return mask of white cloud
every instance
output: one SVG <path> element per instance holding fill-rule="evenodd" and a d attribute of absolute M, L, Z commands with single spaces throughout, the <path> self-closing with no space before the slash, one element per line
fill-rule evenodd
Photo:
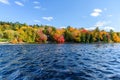
<path fill-rule="evenodd" d="M 40 6 L 35 6 L 32 8 L 37 9 L 45 10 L 47 9 Z"/>
<path fill-rule="evenodd" d="M 111 22 L 112 21 L 100 21 L 96 22 L 97 23 L 93 26 L 100 27 L 101 27 L 109 25 Z"/>
<path fill-rule="evenodd" d="M 53 26 L 50 24 L 44 24 L 47 26 Z"/>
<path fill-rule="evenodd" d="M 116 29 L 114 27 L 106 26 L 104 27 L 99 27 L 100 30 L 110 31 L 111 29 L 114 30 Z M 95 30 L 97 28 L 95 27 L 91 27 L 87 28 L 84 29 L 88 30 Z"/>
<path fill-rule="evenodd" d="M 20 6 L 24 6 L 24 4 L 18 1 L 15 1 L 15 5 L 16 4 Z"/>
<path fill-rule="evenodd" d="M 42 22 L 39 20 L 34 20 L 34 22 L 38 23 Z"/>
<path fill-rule="evenodd" d="M 93 30 L 97 27 L 90 27 L 88 28 L 84 28 L 87 30 Z"/>
<path fill-rule="evenodd" d="M 96 17 L 100 15 L 100 13 L 93 12 L 92 14 L 91 12 L 91 16 L 92 16 Z"/>
<path fill-rule="evenodd" d="M 36 1 L 32 2 L 35 4 L 39 4 L 41 2 Z"/>
<path fill-rule="evenodd" d="M 93 27 L 85 28 L 85 29 L 89 30 L 93 30 L 97 28 L 95 27 L 99 27 L 100 30 L 110 31 L 111 29 L 114 30 L 115 30 L 115 28 L 110 26 L 111 21 L 100 21 L 96 22 L 96 23 Z"/>
<path fill-rule="evenodd" d="M 42 17 L 43 19 L 49 21 L 53 20 L 53 17 Z"/>
<path fill-rule="evenodd" d="M 106 26 L 105 28 L 104 26 L 104 30 L 108 31 L 112 29 L 113 30 L 114 30 L 116 29 L 110 26 Z"/>
<path fill-rule="evenodd" d="M 66 28 L 66 26 L 60 26 L 62 27 L 58 27 L 61 28 Z"/>
<path fill-rule="evenodd" d="M 100 21 L 96 23 L 95 26 L 98 27 L 104 26 L 106 23 L 105 21 Z"/>
<path fill-rule="evenodd" d="M 115 28 L 110 26 L 111 21 L 98 21 L 94 26 L 96 27 L 94 28 L 99 27 L 100 30 L 103 30 L 108 31 L 112 29 L 113 30 L 115 30 Z"/>
<path fill-rule="evenodd" d="M 34 6 L 35 9 L 40 9 L 42 7 L 38 6 Z"/>
<path fill-rule="evenodd" d="M 94 9 L 92 13 L 90 15 L 94 17 L 100 16 L 100 13 L 103 11 L 100 9 Z"/>
<path fill-rule="evenodd" d="M 95 12 L 99 13 L 103 11 L 100 9 L 94 9 L 94 13 Z"/>
<path fill-rule="evenodd" d="M 1 3 L 6 4 L 10 4 L 8 0 L 0 0 Z"/>

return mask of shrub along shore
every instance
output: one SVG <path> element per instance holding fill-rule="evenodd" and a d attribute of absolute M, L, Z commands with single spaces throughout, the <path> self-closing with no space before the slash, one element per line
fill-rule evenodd
<path fill-rule="evenodd" d="M 97 26 L 96 29 L 92 30 L 87 30 L 83 28 L 76 28 L 69 26 L 66 28 L 56 28 L 52 26 L 42 25 L 28 25 L 24 23 L 25 24 L 22 24 L 18 22 L 14 23 L 10 22 L 2 22 L 1 20 L 0 25 L 0 43 L 11 43 L 15 44 L 20 43 L 99 43 L 97 42 L 106 43 L 112 43 L 110 42 L 115 43 L 113 42 L 118 43 L 120 42 L 120 32 L 115 32 L 112 30 L 111 30 L 108 32 L 104 31 L 106 30 L 100 30 Z"/>

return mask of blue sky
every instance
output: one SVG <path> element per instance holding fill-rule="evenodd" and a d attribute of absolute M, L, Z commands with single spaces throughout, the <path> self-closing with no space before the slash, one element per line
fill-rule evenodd
<path fill-rule="evenodd" d="M 97 25 L 100 29 L 104 29 L 107 30 L 112 29 L 116 31 L 120 31 L 120 0 L 0 0 L 0 21 L 9 21 L 16 22 L 18 21 L 22 23 L 32 24 L 36 24 L 51 25 L 59 28 L 61 27 L 72 26 L 78 28 L 83 27 L 87 29 L 94 29 Z"/>

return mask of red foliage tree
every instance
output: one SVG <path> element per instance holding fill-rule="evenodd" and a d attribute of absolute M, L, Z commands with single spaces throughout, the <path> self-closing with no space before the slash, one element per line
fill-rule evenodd
<path fill-rule="evenodd" d="M 65 41 L 64 37 L 65 36 L 61 35 L 55 33 L 53 37 L 56 42 L 59 43 L 64 43 Z"/>
<path fill-rule="evenodd" d="M 43 30 L 38 30 L 37 34 L 36 41 L 40 43 L 44 42 L 44 44 L 47 40 L 47 36 L 41 31 Z"/>
<path fill-rule="evenodd" d="M 82 33 L 86 33 L 89 32 L 85 29 L 81 30 Z"/>

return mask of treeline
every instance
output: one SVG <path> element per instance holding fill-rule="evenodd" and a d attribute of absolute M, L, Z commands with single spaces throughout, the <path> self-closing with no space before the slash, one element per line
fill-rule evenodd
<path fill-rule="evenodd" d="M 102 42 L 106 43 L 115 42 L 115 43 L 120 42 L 120 32 L 115 32 L 112 30 L 110 30 L 109 32 L 103 31 L 105 30 L 100 30 L 98 27 L 94 30 L 87 30 L 83 28 L 79 28 L 79 29 L 69 26 L 66 28 L 61 28 L 59 29 L 52 26 L 40 25 L 32 25 L 22 24 L 18 22 L 14 23 L 10 22 L 2 22 L 1 20 L 0 25 L 0 42 L 10 42 L 15 44 L 16 43 L 45 43 L 49 42 L 60 43 L 68 42 L 83 43 L 89 43 L 98 42 Z"/>

